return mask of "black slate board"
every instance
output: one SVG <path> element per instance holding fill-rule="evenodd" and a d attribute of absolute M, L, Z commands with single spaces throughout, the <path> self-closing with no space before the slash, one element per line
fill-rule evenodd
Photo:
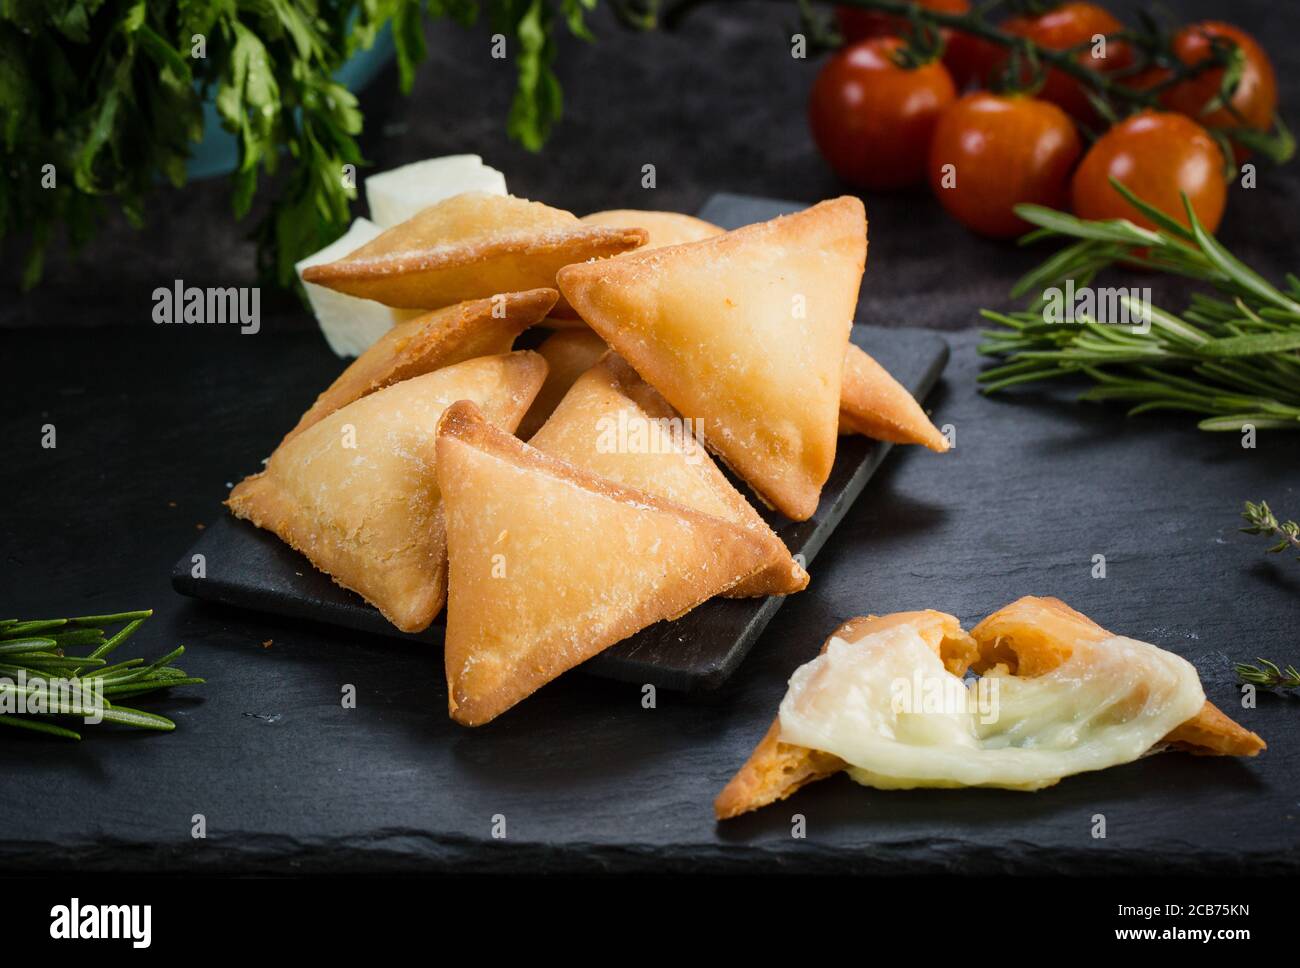
<path fill-rule="evenodd" d="M 442 616 L 421 636 L 404 636 L 359 596 L 335 584 L 304 558 L 269 533 L 223 513 L 175 564 L 172 579 L 177 592 L 209 601 L 340 626 L 349 629 L 423 641 L 441 649 L 444 628 Z M 785 599 L 775 596 L 764 599 L 712 599 L 676 621 L 657 623 L 583 664 L 586 673 L 678 690 L 714 689 L 733 673 Z M 793 554 L 801 555 L 806 566 L 811 566 L 815 556 L 890 450 L 889 444 L 854 436 L 840 439 L 836 461 L 815 515 L 806 522 L 792 522 L 775 512 L 759 509 Z M 933 332 L 854 326 L 852 337 L 921 401 L 930 392 L 948 358 L 947 344 Z M 735 227 L 800 209 L 801 205 L 720 193 L 709 201 L 699 215 L 724 227 Z M 205 571 L 203 578 L 193 577 L 193 561 L 201 554 Z"/>
<path fill-rule="evenodd" d="M 166 737 L 103 729 L 79 744 L 8 731 L 0 744 L 0 865 L 4 870 L 415 871 L 742 871 L 1300 874 L 1300 717 L 1296 701 L 1261 694 L 1257 709 L 1241 710 L 1230 663 L 1257 655 L 1296 663 L 1300 563 L 1264 553 L 1260 539 L 1237 533 L 1239 502 L 1266 497 L 1280 513 L 1300 517 L 1300 449 L 1294 436 L 1263 433 L 1255 450 L 1243 450 L 1236 435 L 1203 435 L 1168 414 L 1127 420 L 1116 411 L 1037 392 L 990 399 L 976 393 L 976 333 L 952 336 L 952 359 L 932 398 L 937 423 L 956 426 L 957 449 L 943 456 L 901 447 L 874 477 L 821 552 L 812 586 L 786 603 L 740 669 L 720 690 L 697 696 L 660 691 L 655 709 L 644 709 L 639 686 L 565 675 L 490 725 L 469 731 L 448 720 L 440 653 L 387 638 L 200 603 L 171 592 L 171 562 L 221 512 L 218 502 L 338 366 L 314 334 L 288 334 L 271 318 L 256 338 L 220 328 L 158 328 L 147 320 L 147 301 L 131 329 L 11 333 L 10 400 L 29 403 L 0 409 L 0 436 L 13 443 L 0 467 L 0 544 L 5 580 L 0 613 L 53 615 L 154 605 L 158 612 L 132 642 L 133 654 L 156 656 L 183 642 L 186 669 L 208 683 L 146 705 L 178 721 Z M 1270 749 L 1250 762 L 1168 754 L 1067 781 L 1035 794 L 983 790 L 880 792 L 837 778 L 810 786 L 785 803 L 719 826 L 710 802 L 768 727 L 792 670 L 815 654 L 826 633 L 849 615 L 932 606 L 970 623 L 1024 593 L 1056 594 L 1112 629 L 1152 641 L 1195 662 L 1211 699 L 1269 740 Z M 40 448 L 40 425 L 58 426 L 58 449 Z M 508 818 L 507 840 L 491 839 L 493 815 Z M 790 837 L 794 812 L 807 818 L 807 839 Z M 1107 578 L 1090 577 L 1095 553 L 1107 555 Z M 195 812 L 207 817 L 207 839 L 190 836 Z M 1107 839 L 1090 836 L 1096 813 L 1108 818 Z M 356 686 L 357 708 L 341 708 L 341 688 Z"/>

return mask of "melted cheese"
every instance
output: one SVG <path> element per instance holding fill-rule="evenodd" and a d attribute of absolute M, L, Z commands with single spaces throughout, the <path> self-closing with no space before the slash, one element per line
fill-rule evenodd
<path fill-rule="evenodd" d="M 1052 785 L 1065 776 L 1130 762 L 1150 751 L 1173 729 L 1198 713 L 1205 700 L 1196 670 L 1185 660 L 1152 645 L 1124 637 L 1077 645 L 1070 659 L 1049 674 L 1033 678 L 989 675 L 966 683 L 946 671 L 938 655 L 909 627 L 894 627 L 852 643 L 834 637 L 824 653 L 794 672 L 780 710 L 780 740 L 836 755 L 849 764 L 848 774 L 858 782 L 882 789 L 977 786 L 1030 790 Z"/>

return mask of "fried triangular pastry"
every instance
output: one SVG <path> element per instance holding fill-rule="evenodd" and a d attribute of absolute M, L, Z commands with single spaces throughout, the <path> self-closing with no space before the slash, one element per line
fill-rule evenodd
<path fill-rule="evenodd" d="M 980 656 L 971 666 L 980 675 L 996 668 L 1008 674 L 1033 677 L 1048 673 L 1069 658 L 1073 642 L 1103 642 L 1114 635 L 1057 598 L 1026 596 L 990 615 L 972 629 L 971 634 L 979 646 Z M 1261 737 L 1239 725 L 1206 700 L 1199 713 L 1165 737 L 1165 742 L 1189 752 L 1210 755 L 1253 756 L 1267 747 Z"/>
<path fill-rule="evenodd" d="M 992 614 L 967 634 L 953 616 L 935 612 L 903 613 L 848 621 L 831 635 L 855 643 L 867 636 L 898 624 L 911 625 L 942 660 L 947 671 L 960 678 L 969 670 L 981 674 L 1033 677 L 1047 674 L 1069 659 L 1075 644 L 1101 644 L 1113 635 L 1057 599 L 1025 597 Z M 746 762 L 714 802 L 718 819 L 733 817 L 784 798 L 807 784 L 844 770 L 849 765 L 833 754 L 782 741 L 779 716 Z M 1254 756 L 1266 747 L 1262 738 L 1240 726 L 1207 700 L 1198 713 L 1168 733 L 1156 747 L 1170 746 L 1197 754 Z"/>
<path fill-rule="evenodd" d="M 939 453 L 946 452 L 949 447 L 947 439 L 934 425 L 912 395 L 873 358 L 859 347 L 850 343 L 846 352 L 839 415 L 841 433 L 860 434 L 874 439 L 902 444 L 919 444 Z"/>
<path fill-rule="evenodd" d="M 343 259 L 303 270 L 303 280 L 398 308 L 433 309 L 498 293 L 555 287 L 556 271 L 567 264 L 615 255 L 644 243 L 645 231 L 584 225 L 573 214 L 521 198 L 469 191 L 440 202 L 388 230 Z"/>
<path fill-rule="evenodd" d="M 521 422 L 517 432 L 520 439 L 529 440 L 545 422 L 578 378 L 609 352 L 608 345 L 584 325 L 581 329 L 563 330 L 550 336 L 538 346 L 537 351 L 547 360 L 548 368 L 546 380 L 529 410 Z"/>
<path fill-rule="evenodd" d="M 543 318 L 559 297 L 555 289 L 541 289 L 495 295 L 490 298 L 467 301 L 421 315 L 393 327 L 360 356 L 324 391 L 285 438 L 286 442 L 340 408 L 379 389 L 465 360 L 509 352 L 517 335 Z"/>
<path fill-rule="evenodd" d="M 809 577 L 774 532 L 714 464 L 685 421 L 618 356 L 610 354 L 576 381 L 550 418 L 530 441 L 533 447 L 614 482 L 645 491 L 695 510 L 731 521 L 751 532 L 769 549 L 769 566 L 725 593 L 732 597 L 784 595 L 805 589 Z"/>
<path fill-rule="evenodd" d="M 546 363 L 535 352 L 523 351 L 506 355 L 477 358 L 390 386 L 343 407 L 277 448 L 262 471 L 237 484 L 226 503 L 236 515 L 278 535 L 339 584 L 360 594 L 402 632 L 419 632 L 429 625 L 445 601 L 446 552 L 440 496 L 435 475 L 435 427 L 444 410 L 459 399 L 479 403 L 486 420 L 512 431 L 543 381 Z"/>
<path fill-rule="evenodd" d="M 650 210 L 618 209 L 595 212 L 582 217 L 581 221 L 586 224 L 614 228 L 641 228 L 649 234 L 643 249 L 650 249 L 696 241 L 725 233 L 724 229 L 714 224 L 690 215 L 674 212 Z"/>
<path fill-rule="evenodd" d="M 637 227 L 649 233 L 641 251 L 696 241 L 725 233 L 723 228 L 693 216 L 674 212 L 646 210 L 619 209 L 596 212 L 582 217 L 581 221 L 585 224 L 615 228 Z M 587 328 L 585 324 L 568 302 L 562 302 L 545 324 L 555 328 Z"/>
<path fill-rule="evenodd" d="M 834 460 L 844 356 L 866 255 L 866 221 L 861 201 L 843 196 L 800 212 L 699 241 L 562 269 L 558 277 L 561 291 L 584 320 L 682 415 L 702 420 L 706 442 L 763 500 L 794 520 L 812 516 Z"/>
<path fill-rule="evenodd" d="M 451 718 L 467 726 L 486 723 L 557 676 L 646 626 L 682 615 L 756 571 L 767 560 L 764 543 L 743 528 L 608 481 L 546 455 L 487 423 L 470 402 L 449 407 L 439 426 L 437 471 L 445 508 L 449 565 L 449 592 L 445 654 Z"/>

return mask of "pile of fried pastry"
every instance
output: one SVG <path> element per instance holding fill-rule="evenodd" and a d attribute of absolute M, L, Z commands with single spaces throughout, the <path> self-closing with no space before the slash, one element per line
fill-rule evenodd
<path fill-rule="evenodd" d="M 657 621 L 676 618 L 715 596 L 783 595 L 804 589 L 809 577 L 766 522 L 712 461 L 715 454 L 762 502 L 795 521 L 810 518 L 833 465 L 838 434 L 852 433 L 944 451 L 948 444 L 907 391 L 849 338 L 866 256 L 866 219 L 861 201 L 843 196 L 773 220 L 728 231 L 683 214 L 621 210 L 579 217 L 543 204 L 500 194 L 466 191 L 424 209 L 339 260 L 303 269 L 303 281 L 419 314 L 398 323 L 361 354 L 315 401 L 258 472 L 236 485 L 227 503 L 235 515 L 272 531 L 342 585 L 359 593 L 402 632 L 423 631 L 446 606 L 445 660 L 450 715 L 467 726 L 488 722 L 563 672 Z M 537 324 L 555 330 L 535 351 L 512 349 L 521 332 Z"/>

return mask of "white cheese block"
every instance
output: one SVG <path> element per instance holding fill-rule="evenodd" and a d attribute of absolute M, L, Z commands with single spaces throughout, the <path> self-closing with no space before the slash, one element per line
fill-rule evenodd
<path fill-rule="evenodd" d="M 413 315 L 412 311 L 389 308 L 377 302 L 337 292 L 317 284 L 303 283 L 314 315 L 331 349 L 340 357 L 358 356 L 396 323 Z M 338 260 L 375 238 L 384 230 L 365 218 L 357 218 L 345 234 L 328 246 L 296 263 L 295 267 L 300 279 L 306 267 Z"/>
<path fill-rule="evenodd" d="M 424 160 L 370 176 L 365 181 L 366 195 L 372 221 L 385 230 L 407 220 L 425 208 L 452 196 L 472 191 L 506 195 L 506 183 L 502 173 L 484 164 L 479 156 L 466 154 L 446 156 Z"/>
<path fill-rule="evenodd" d="M 1151 750 L 1176 727 L 1196 715 L 1206 700 L 1195 669 L 1184 659 L 1150 644 L 1118 636 L 1099 643 L 1079 643 L 1063 665 L 1038 677 L 990 676 L 966 682 L 948 672 L 937 654 L 908 626 L 880 631 L 853 644 L 834 637 L 824 653 L 794 672 L 780 710 L 780 740 L 837 755 L 847 762 L 851 779 L 881 789 L 976 786 L 1031 790 L 1050 785 L 1065 776 L 1133 761 Z"/>

